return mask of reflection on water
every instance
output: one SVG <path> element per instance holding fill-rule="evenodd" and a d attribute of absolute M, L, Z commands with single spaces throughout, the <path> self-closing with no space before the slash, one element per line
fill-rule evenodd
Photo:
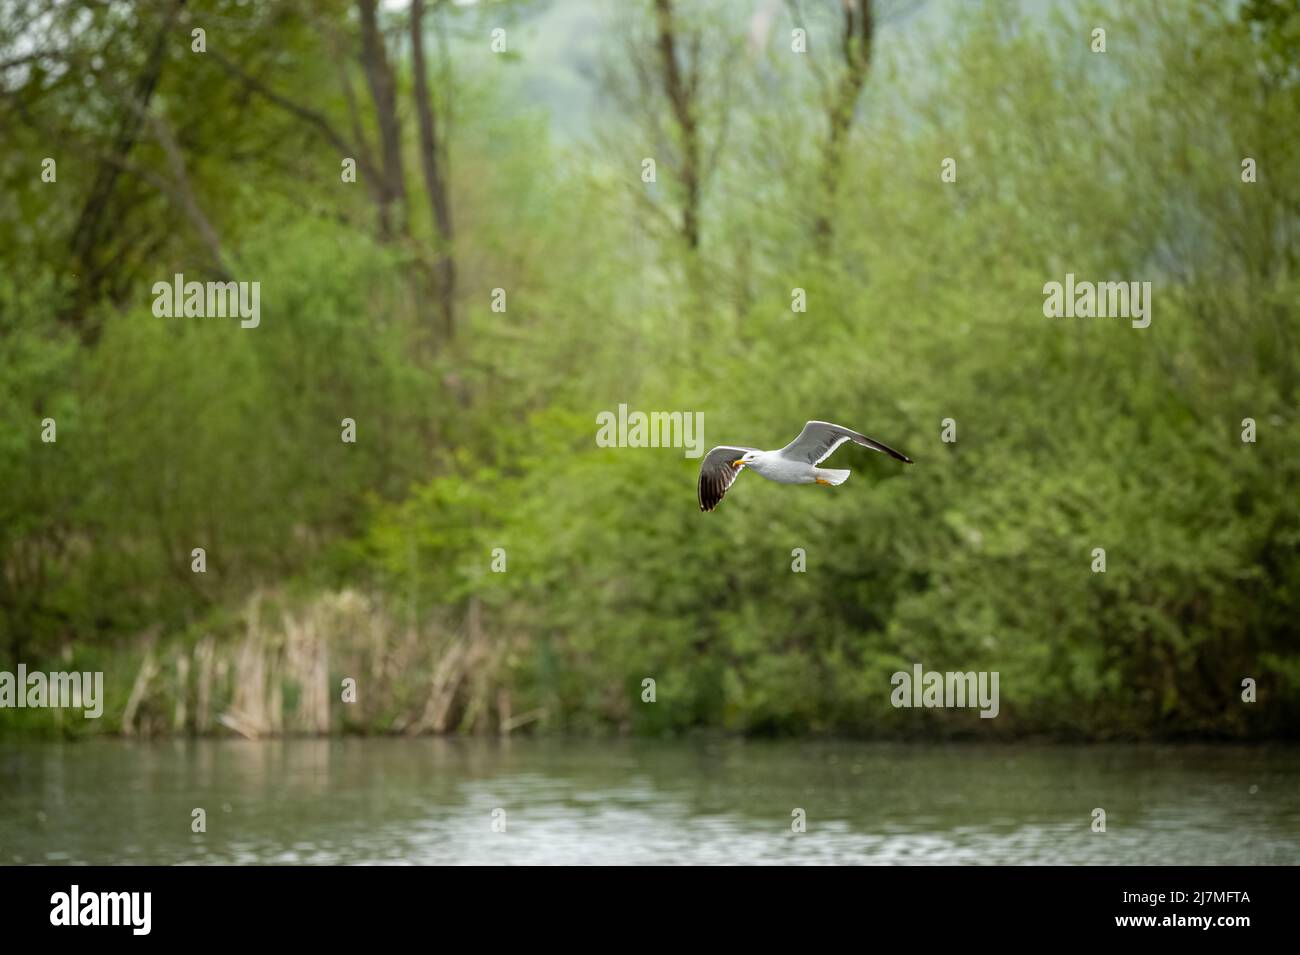
<path fill-rule="evenodd" d="M 345 739 L 341 740 L 0 743 L 0 863 L 876 863 L 1101 863 L 1210 864 L 1300 863 L 1300 749 L 1290 747 L 869 745 L 840 742 L 616 742 Z M 1091 833 L 1092 810 L 1106 809 L 1107 833 Z M 190 832 L 195 807 L 207 812 L 207 833 Z M 807 832 L 791 832 L 792 809 L 806 810 Z M 495 809 L 505 810 L 506 832 L 492 831 Z"/>

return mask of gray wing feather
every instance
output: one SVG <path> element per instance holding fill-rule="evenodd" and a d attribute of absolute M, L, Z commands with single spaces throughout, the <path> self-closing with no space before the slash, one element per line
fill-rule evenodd
<path fill-rule="evenodd" d="M 814 420 L 807 422 L 797 438 L 779 452 L 782 456 L 812 465 L 818 465 L 845 442 L 849 441 L 886 454 L 904 463 L 913 463 L 909 457 L 880 442 L 854 431 L 832 423 Z"/>

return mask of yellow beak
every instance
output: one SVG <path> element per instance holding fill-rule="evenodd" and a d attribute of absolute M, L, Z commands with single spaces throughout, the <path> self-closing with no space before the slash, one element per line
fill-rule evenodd
<path fill-rule="evenodd" d="M 737 459 L 731 462 L 732 467 L 736 468 L 740 467 L 743 463 L 743 458 L 741 459 Z"/>

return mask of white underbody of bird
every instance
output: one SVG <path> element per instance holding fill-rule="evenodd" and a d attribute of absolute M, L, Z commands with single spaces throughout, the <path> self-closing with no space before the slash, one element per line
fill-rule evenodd
<path fill-rule="evenodd" d="M 713 511 L 744 468 L 748 467 L 764 478 L 782 484 L 815 484 L 825 486 L 838 486 L 846 481 L 851 472 L 845 469 L 826 469 L 818 466 L 844 443 L 851 442 L 888 455 L 903 463 L 912 464 L 912 459 L 874 439 L 838 425 L 822 421 L 809 421 L 793 442 L 778 450 L 766 451 L 744 446 L 719 446 L 710 450 L 702 461 L 697 490 L 701 511 Z"/>

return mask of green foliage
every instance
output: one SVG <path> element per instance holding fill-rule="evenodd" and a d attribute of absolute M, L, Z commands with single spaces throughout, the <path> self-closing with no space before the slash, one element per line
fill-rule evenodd
<path fill-rule="evenodd" d="M 643 190 L 639 165 L 672 118 L 665 104 L 609 116 L 599 145 L 550 143 L 543 120 L 516 105 L 509 64 L 458 46 L 438 97 L 455 106 L 451 151 L 461 323 L 452 342 L 431 335 L 418 276 L 433 228 L 417 200 L 409 243 L 376 240 L 359 199 L 336 200 L 336 158 L 313 143 L 326 173 L 300 180 L 302 130 L 265 101 L 239 106 L 267 156 L 237 157 L 211 114 L 184 125 L 198 193 L 217 210 L 233 272 L 263 283 L 261 328 L 151 316 L 147 286 L 193 268 L 194 238 L 184 229 L 143 266 L 132 296 L 96 303 L 103 334 L 86 346 L 59 319 L 67 295 L 49 271 L 0 277 L 0 459 L 4 644 L 14 659 L 74 645 L 132 660 L 129 638 L 152 628 L 177 638 L 266 588 L 366 586 L 414 620 L 475 621 L 499 653 L 459 704 L 468 713 L 488 682 L 547 730 L 674 733 L 709 727 L 749 733 L 1161 735 L 1217 737 L 1292 734 L 1300 724 L 1300 423 L 1296 419 L 1299 183 L 1294 177 L 1296 82 L 1276 61 L 1294 46 L 1295 16 L 1247 3 L 1239 19 L 1218 4 L 1058 6 L 949 4 L 943 30 L 883 28 L 849 140 L 829 244 L 815 234 L 826 80 L 789 50 L 783 23 L 760 53 L 715 36 L 702 49 L 753 80 L 722 86 L 716 60 L 700 118 L 708 154 L 700 248 L 689 250 L 672 230 L 681 189 Z M 676 450 L 597 448 L 596 415 L 619 406 L 705 412 L 706 446 L 730 441 L 777 448 L 810 417 L 842 421 L 908 452 L 914 467 L 846 447 L 831 462 L 855 473 L 837 490 L 778 487 L 746 474 L 715 514 L 695 505 L 696 462 Z M 889 704 L 890 674 L 918 662 L 933 670 L 998 670 L 1003 716 L 983 722 L 967 711 L 897 711 Z M 1070 272 L 1083 279 L 1152 282 L 1153 323 L 1043 317 L 1043 287 Z M 193 101 L 233 110 L 227 78 L 196 73 L 176 81 Z M 273 58 L 275 28 L 294 50 L 312 43 L 301 22 L 273 18 L 247 55 Z M 814 30 L 809 56 L 833 78 L 838 52 Z M 611 38 L 607 55 L 626 88 L 643 88 Z M 1105 19 L 1109 52 L 1088 52 L 1089 29 Z M 655 23 L 640 10 L 627 36 L 649 42 Z M 208 548 L 209 574 L 189 573 L 192 546 Z M 58 445 L 39 442 L 42 416 L 59 419 Z M 1243 678 L 1259 681 L 1260 704 L 1239 703 Z M 339 441 L 341 418 L 357 419 L 358 444 Z M 957 183 L 939 181 L 942 158 L 958 159 Z M 1242 158 L 1257 160 L 1259 182 L 1241 182 Z M 7 263 L 27 262 L 10 226 Z M 807 573 L 791 572 L 792 548 L 807 550 Z M 793 288 L 807 290 L 808 312 L 790 311 Z M 508 292 L 506 313 L 490 310 L 492 288 Z M 657 702 L 640 702 L 642 679 L 656 680 Z M 1245 417 L 1257 421 L 1258 443 L 1241 442 Z M 957 442 L 939 440 L 944 418 L 957 421 Z M 1106 549 L 1106 573 L 1090 570 L 1095 547 Z M 368 729 L 392 726 L 396 703 Z M 490 568 L 499 546 L 509 570 Z"/>

